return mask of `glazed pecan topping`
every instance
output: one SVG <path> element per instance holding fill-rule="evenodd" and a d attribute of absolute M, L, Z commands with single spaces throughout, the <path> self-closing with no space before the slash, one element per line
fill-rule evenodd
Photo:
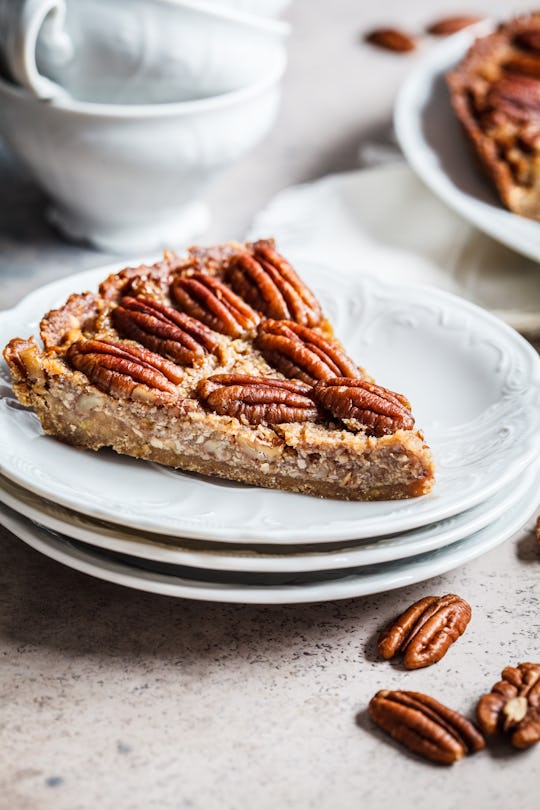
<path fill-rule="evenodd" d="M 134 267 L 127 267 L 118 273 L 114 273 L 108 276 L 99 286 L 99 296 L 108 303 L 116 302 L 123 296 L 128 295 L 134 297 L 141 295 L 147 298 L 156 298 L 161 299 L 167 292 L 169 284 L 170 268 L 168 256 L 166 254 L 164 258 L 151 266 L 145 265 Z"/>
<path fill-rule="evenodd" d="M 171 287 L 171 294 L 176 304 L 185 312 L 216 331 L 235 338 L 255 328 L 259 320 L 259 315 L 244 301 L 223 283 L 213 276 L 203 272 L 195 272 L 188 275 L 177 276 L 173 281 Z"/>
<path fill-rule="evenodd" d="M 389 625 L 380 637 L 378 644 L 379 652 L 384 659 L 391 659 L 400 652 L 403 653 L 403 662 L 406 668 L 413 669 L 424 667 L 435 663 L 443 657 L 451 645 L 465 630 L 471 618 L 471 609 L 469 604 L 458 595 L 449 594 L 441 597 L 428 596 L 415 603 Z"/>
<path fill-rule="evenodd" d="M 516 75 L 504 75 L 492 84 L 487 96 L 487 104 L 500 115 L 502 114 L 512 120 L 523 122 L 531 120 L 540 121 L 540 81 L 530 76 Z"/>
<path fill-rule="evenodd" d="M 314 326 L 321 322 L 322 315 L 321 308 L 316 298 L 287 261 L 275 250 L 271 241 L 259 240 L 251 245 L 251 252 L 246 251 L 233 257 L 228 267 L 226 276 L 233 289 L 246 301 L 269 318 L 285 319 L 307 326 Z"/>
<path fill-rule="evenodd" d="M 540 53 L 532 52 L 517 51 L 512 53 L 505 61 L 503 66 L 508 78 L 512 78 L 519 74 L 522 77 L 527 77 L 532 80 L 540 78 Z"/>
<path fill-rule="evenodd" d="M 178 399 L 176 385 L 182 380 L 182 372 L 176 365 L 144 348 L 124 343 L 102 340 L 93 339 L 78 341 L 70 346 L 66 354 L 66 358 L 70 365 L 87 376 L 90 381 L 103 391 L 117 398 L 131 399 L 156 404 L 169 404 Z"/>
<path fill-rule="evenodd" d="M 390 691 L 384 690 L 378 692 L 371 700 L 369 706 L 369 716 L 381 728 L 412 751 L 434 762 L 451 765 L 467 754 L 483 749 L 486 745 L 483 737 L 469 721 L 459 713 L 445 706 L 430 696 L 421 693 L 408 691 Z"/>
<path fill-rule="evenodd" d="M 477 706 L 477 720 L 483 732 L 489 735 L 499 731 L 509 734 L 512 744 L 519 749 L 526 748 L 540 741 L 540 664 L 522 663 L 515 667 L 506 667 L 501 674 L 503 678 L 492 687 L 491 692 L 481 698 Z"/>
<path fill-rule="evenodd" d="M 299 382 L 236 374 L 218 374 L 201 381 L 197 388 L 197 397 L 209 409 L 221 415 L 232 416 L 250 424 L 296 422 L 313 421 L 318 418 L 318 410 L 310 396 L 311 388 Z"/>
<path fill-rule="evenodd" d="M 529 29 L 526 29 L 518 32 L 514 38 L 514 44 L 520 48 L 530 51 L 540 53 L 540 31 L 536 28 Z"/>
<path fill-rule="evenodd" d="M 365 429 L 367 435 L 381 436 L 393 433 L 400 429 L 413 429 L 414 420 L 410 412 L 410 404 L 405 397 L 366 380 L 339 377 L 317 383 L 314 387 L 315 399 L 334 416 L 344 420 L 350 429 Z"/>
<path fill-rule="evenodd" d="M 135 340 L 148 348 L 182 365 L 192 365 L 203 358 L 207 352 L 212 351 L 217 345 L 216 334 L 210 329 L 198 320 L 165 305 L 150 299 L 125 296 L 112 314 L 113 321 L 118 331 L 122 336 Z"/>
<path fill-rule="evenodd" d="M 360 376 L 361 372 L 357 367 L 338 346 L 313 329 L 288 321 L 268 319 L 261 322 L 258 328 L 255 346 L 260 350 L 267 362 L 288 377 L 297 378 L 311 384 L 319 380 L 328 380 L 335 377 L 353 377 Z"/>

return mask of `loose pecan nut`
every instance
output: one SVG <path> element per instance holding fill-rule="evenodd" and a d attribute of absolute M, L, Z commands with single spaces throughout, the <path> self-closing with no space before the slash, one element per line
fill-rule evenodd
<path fill-rule="evenodd" d="M 395 620 L 382 634 L 378 643 L 379 652 L 384 659 L 391 659 L 400 652 L 404 654 L 403 661 L 406 668 L 414 669 L 432 665 L 443 657 L 451 645 L 465 630 L 471 618 L 471 608 L 467 602 L 455 594 L 449 594 L 441 597 L 429 596 L 416 602 Z"/>
<path fill-rule="evenodd" d="M 428 33 L 435 36 L 448 36 L 466 28 L 481 21 L 484 18 L 477 16 L 465 15 L 448 17 L 438 20 L 426 28 Z"/>
<path fill-rule="evenodd" d="M 443 705 L 433 698 L 422 693 L 407 691 L 392 691 L 384 690 L 378 692 L 371 700 L 369 706 L 369 716 L 381 728 L 412 751 L 434 762 L 445 764 L 452 764 L 467 754 L 483 749 L 485 745 L 484 739 L 471 722 L 459 713 Z"/>
<path fill-rule="evenodd" d="M 197 388 L 197 397 L 209 409 L 221 415 L 233 416 L 249 424 L 276 423 L 314 421 L 318 416 L 318 410 L 310 396 L 311 388 L 299 382 L 236 374 L 218 374 L 201 381 Z"/>
<path fill-rule="evenodd" d="M 246 301 L 259 311 L 271 318 L 289 320 L 307 326 L 314 326 L 321 322 L 322 314 L 321 308 L 316 298 L 287 261 L 275 250 L 272 241 L 260 240 L 250 245 L 251 252 L 245 251 L 233 257 L 226 272 L 227 280 L 235 291 Z"/>
<path fill-rule="evenodd" d="M 336 377 L 316 384 L 314 390 L 315 399 L 336 417 L 344 420 L 349 429 L 364 429 L 367 435 L 381 436 L 394 433 L 399 429 L 410 430 L 414 425 L 414 420 L 410 412 L 410 404 L 405 397 L 366 380 Z"/>
<path fill-rule="evenodd" d="M 113 321 L 119 333 L 123 336 L 137 341 L 149 349 L 166 357 L 181 365 L 191 365 L 203 359 L 206 353 L 215 349 L 217 345 L 216 334 L 210 329 L 198 320 L 151 299 L 125 296 L 112 314 Z"/>
<path fill-rule="evenodd" d="M 114 341 L 90 339 L 78 341 L 70 346 L 65 357 L 72 367 L 83 373 L 101 390 L 115 397 L 159 404 L 170 404 L 178 399 L 176 385 L 182 380 L 182 372 L 176 365 L 144 348 Z"/>
<path fill-rule="evenodd" d="M 216 331 L 235 338 L 254 328 L 260 320 L 259 316 L 249 305 L 218 279 L 205 272 L 195 272 L 187 275 L 180 275 L 173 279 L 171 287 L 171 295 L 177 305 L 185 312 Z"/>
<path fill-rule="evenodd" d="M 337 345 L 312 329 L 289 321 L 266 319 L 259 324 L 255 345 L 261 352 L 268 363 L 290 378 L 296 378 L 312 384 L 319 380 L 326 380 L 341 376 L 353 377 L 360 376 L 361 372 L 358 368 Z"/>
<path fill-rule="evenodd" d="M 377 47 L 394 52 L 408 52 L 416 49 L 416 41 L 414 37 L 396 28 L 378 28 L 368 32 L 365 36 L 365 40 L 369 43 Z"/>
<path fill-rule="evenodd" d="M 540 741 L 540 664 L 522 663 L 515 667 L 506 667 L 501 673 L 502 679 L 493 686 L 490 692 L 481 698 L 477 706 L 477 720 L 483 732 L 489 735 L 501 731 L 509 734 L 512 744 L 519 749 L 524 749 Z"/>

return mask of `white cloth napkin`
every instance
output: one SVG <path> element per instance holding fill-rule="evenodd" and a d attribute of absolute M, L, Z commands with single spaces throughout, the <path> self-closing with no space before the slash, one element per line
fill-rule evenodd
<path fill-rule="evenodd" d="M 279 193 L 255 219 L 250 230 L 249 238 L 274 235 L 282 251 L 293 260 L 316 262 L 348 272 L 360 272 L 395 281 L 433 285 L 456 293 L 494 312 L 515 327 L 527 334 L 540 333 L 540 269 L 536 263 L 517 254 L 478 231 L 449 209 L 424 186 L 401 159 L 396 145 L 389 136 L 388 141 L 364 146 L 359 155 L 360 162 L 373 167 L 347 173 L 327 176 L 312 183 L 291 187 Z"/>

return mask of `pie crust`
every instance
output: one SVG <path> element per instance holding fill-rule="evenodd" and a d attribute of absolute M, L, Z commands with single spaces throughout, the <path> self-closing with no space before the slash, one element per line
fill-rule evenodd
<path fill-rule="evenodd" d="M 267 239 L 253 244 L 231 243 L 210 249 L 192 248 L 182 257 L 168 253 L 156 265 L 128 268 L 102 281 L 98 293 L 73 294 L 62 307 L 46 314 L 40 324 L 42 347 L 35 338 L 10 340 L 4 351 L 19 401 L 35 410 L 46 432 L 74 446 L 94 450 L 109 446 L 119 453 L 202 474 L 311 495 L 354 500 L 399 499 L 429 493 L 434 481 L 434 462 L 421 432 L 415 429 L 407 399 L 377 386 L 364 370 L 347 357 L 313 295 Z M 176 320 L 192 333 L 179 342 Z"/>

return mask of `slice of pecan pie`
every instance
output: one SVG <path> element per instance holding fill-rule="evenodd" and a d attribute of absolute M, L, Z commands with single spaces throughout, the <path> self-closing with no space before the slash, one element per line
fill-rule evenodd
<path fill-rule="evenodd" d="M 540 219 L 540 12 L 520 17 L 500 26 L 494 33 L 475 42 L 461 63 L 447 77 L 453 106 L 487 174 L 494 184 L 503 203 L 515 213 L 533 219 Z"/>
<path fill-rule="evenodd" d="M 415 429 L 409 402 L 402 396 L 377 385 L 347 354 L 335 338 L 316 298 L 285 259 L 277 253 L 272 239 L 244 245 L 233 243 L 210 249 L 191 248 L 183 259 L 168 253 L 155 265 L 126 269 L 104 280 L 97 293 L 73 294 L 62 308 L 49 312 L 39 325 L 43 348 L 34 340 L 13 339 L 4 350 L 19 401 L 35 409 L 45 431 L 77 447 L 93 449 L 111 447 L 120 453 L 203 474 L 319 496 L 361 500 L 412 497 L 429 492 L 433 483 L 433 461 L 421 433 Z"/>

